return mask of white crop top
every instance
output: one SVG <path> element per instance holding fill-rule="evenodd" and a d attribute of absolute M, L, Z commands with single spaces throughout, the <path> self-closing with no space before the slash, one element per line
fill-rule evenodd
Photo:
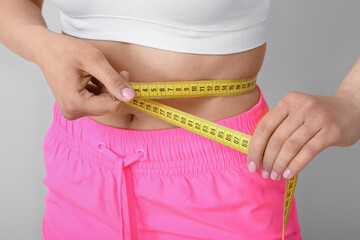
<path fill-rule="evenodd" d="M 264 44 L 267 38 L 267 27 L 271 13 L 271 0 L 52 0 L 60 9 L 62 32 L 81 38 L 127 42 L 171 51 L 202 54 L 229 54 L 248 50 Z"/>

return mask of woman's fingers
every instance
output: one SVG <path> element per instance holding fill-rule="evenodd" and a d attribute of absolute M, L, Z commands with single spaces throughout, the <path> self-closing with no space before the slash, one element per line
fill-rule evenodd
<path fill-rule="evenodd" d="M 113 95 L 110 93 L 108 88 L 98 80 L 96 78 L 92 78 L 91 81 L 94 84 L 86 84 L 85 88 L 70 96 L 68 95 L 66 99 L 66 103 L 62 104 L 62 113 L 65 118 L 69 120 L 74 120 L 81 117 L 88 116 L 98 116 L 110 113 L 116 112 L 122 109 L 124 105 L 123 101 L 114 101 Z M 120 73 L 124 79 L 129 80 L 129 74 L 127 71 L 123 71 Z M 89 81 L 85 79 L 86 82 Z"/>
<path fill-rule="evenodd" d="M 124 103 L 120 101 L 114 101 L 113 97 L 109 91 L 100 81 L 96 79 L 92 79 L 92 80 L 101 92 L 100 94 L 94 94 L 86 89 L 80 92 L 81 97 L 83 104 L 82 103 L 83 116 L 97 116 L 118 111 L 124 106 Z M 129 74 L 126 70 L 119 73 L 127 81 L 129 81 Z"/>
<path fill-rule="evenodd" d="M 272 168 L 266 170 L 269 172 L 271 171 L 271 179 L 276 180 L 281 180 L 282 176 L 285 169 L 293 158 L 297 155 L 303 146 L 313 137 L 320 131 L 320 128 L 313 124 L 306 122 L 298 128 L 295 132 L 286 139 L 282 145 L 281 149 L 273 164 Z"/>
<path fill-rule="evenodd" d="M 118 73 L 114 70 L 103 54 L 99 51 L 95 51 L 90 58 L 86 63 L 84 63 L 85 68 L 84 70 L 93 76 L 102 83 L 104 84 L 111 94 L 121 101 L 128 102 L 132 100 L 135 96 L 135 92 L 127 81 Z"/>
<path fill-rule="evenodd" d="M 284 142 L 288 140 L 289 137 L 304 123 L 302 118 L 295 114 L 290 113 L 286 119 L 280 124 L 270 138 L 267 144 L 266 149 L 264 155 L 262 169 L 262 176 L 265 178 L 269 178 L 272 169 L 275 161 L 278 157 L 279 153 L 282 149 Z"/>
<path fill-rule="evenodd" d="M 256 128 L 249 147 L 248 162 L 249 171 L 252 172 L 256 170 L 254 166 L 259 166 L 262 162 L 263 176 L 266 178 L 270 177 L 275 180 L 279 180 L 283 177 L 289 179 L 293 177 L 297 174 L 318 154 L 328 146 L 338 146 L 351 144 L 353 141 L 346 138 L 352 139 L 354 135 L 346 123 L 350 123 L 355 126 L 359 121 L 355 118 L 356 114 L 352 115 L 350 109 L 354 108 L 346 97 L 342 95 L 323 96 L 313 95 L 297 92 L 289 92 L 276 106 L 265 115 Z M 253 167 L 250 161 L 254 161 Z M 351 106 L 346 108 L 347 103 Z"/>
<path fill-rule="evenodd" d="M 301 149 L 297 155 L 293 158 L 287 167 L 283 174 L 283 177 L 287 179 L 291 179 L 292 178 L 302 170 L 312 159 L 327 147 L 328 147 L 330 143 L 329 138 L 329 133 L 323 129 L 322 129 L 316 133 Z"/>
<path fill-rule="evenodd" d="M 85 90 L 80 93 L 83 104 L 81 108 L 83 113 L 82 112 L 82 116 L 97 116 L 106 114 L 116 112 L 123 108 L 124 104 L 123 102 L 118 101 L 114 101 L 113 97 L 108 93 L 104 92 L 98 95 L 95 95 L 91 93 L 84 89 Z"/>
<path fill-rule="evenodd" d="M 266 114 L 264 116 L 260 121 L 255 129 L 254 133 L 250 142 L 247 159 L 248 168 L 250 172 L 255 172 L 259 167 L 263 159 L 264 153 L 268 142 L 271 136 L 279 125 L 285 120 L 288 114 L 288 111 L 281 101 Z"/>
<path fill-rule="evenodd" d="M 88 115 L 101 115 L 119 110 L 125 102 L 131 101 L 134 97 L 135 93 L 125 77 L 127 72 L 123 77 L 115 70 L 107 60 L 101 51 L 89 43 L 80 39 L 65 35 L 57 35 L 52 41 L 48 41 L 46 48 L 49 52 L 39 59 L 38 64 L 43 73 L 64 117 L 69 120 L 73 120 Z M 90 78 L 94 84 L 88 84 Z M 115 96 L 119 101 L 114 101 L 113 96 Z"/>
<path fill-rule="evenodd" d="M 61 110 L 63 116 L 68 120 L 75 120 L 82 117 L 87 116 L 97 116 L 102 115 L 120 110 L 123 106 L 124 102 L 114 101 L 112 97 L 109 93 L 104 92 L 97 95 L 93 93 L 88 91 L 87 89 L 83 89 L 83 90 L 74 94 L 68 95 L 66 100 L 56 100 Z"/>

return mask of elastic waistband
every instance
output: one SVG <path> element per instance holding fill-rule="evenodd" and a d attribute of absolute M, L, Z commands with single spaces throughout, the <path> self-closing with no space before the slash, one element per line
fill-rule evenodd
<path fill-rule="evenodd" d="M 144 150 L 146 156 L 143 161 L 139 161 L 131 165 L 132 172 L 136 175 L 150 175 L 165 176 L 183 174 L 193 174 L 226 168 L 234 164 L 240 165 L 246 163 L 246 154 L 201 136 L 179 127 L 165 129 L 147 130 L 131 130 L 118 128 L 102 124 L 86 116 L 75 120 L 68 120 L 64 118 L 55 100 L 53 107 L 53 121 L 49 130 L 53 131 L 57 137 L 74 150 L 79 152 L 87 158 L 105 166 L 114 167 L 116 160 L 110 158 L 97 150 L 100 143 L 104 144 L 113 152 L 121 156 L 127 156 L 133 154 L 140 148 Z M 268 106 L 258 85 L 255 86 L 259 89 L 260 96 L 257 104 L 247 111 L 235 116 L 213 122 L 236 130 L 247 134 L 252 135 L 257 124 L 265 113 L 269 110 Z"/>

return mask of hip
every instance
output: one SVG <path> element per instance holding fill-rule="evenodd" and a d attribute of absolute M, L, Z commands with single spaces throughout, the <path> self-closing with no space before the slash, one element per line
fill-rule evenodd
<path fill-rule="evenodd" d="M 181 128 L 146 130 L 141 131 L 117 128 L 102 124 L 86 116 L 72 121 L 64 119 L 55 101 L 53 122 L 45 137 L 44 152 L 47 177 L 43 180 L 48 189 L 46 222 L 60 221 L 53 228 L 61 224 L 62 234 L 72 234 L 76 231 L 88 239 L 101 231 L 89 234 L 89 229 L 83 223 L 88 221 L 89 216 L 94 216 L 117 230 L 110 233 L 119 235 L 120 227 L 124 224 L 124 236 L 138 235 L 139 239 L 167 239 L 171 238 L 188 239 L 200 238 L 213 239 L 281 239 L 282 213 L 285 179 L 274 181 L 262 178 L 260 172 L 249 173 L 246 166 L 246 154 Z M 256 104 L 243 113 L 213 122 L 247 134 L 252 135 L 257 124 L 269 109 L 260 89 L 257 85 L 260 96 Z M 297 240 L 301 239 L 297 219 L 295 202 L 294 201 L 286 231 L 287 239 Z M 80 218 L 68 225 L 56 214 L 58 205 L 70 212 L 76 209 L 82 209 L 76 216 Z M 126 210 L 124 217 L 118 217 L 117 211 L 123 203 Z M 124 189 L 115 190 L 115 186 L 120 186 L 123 180 Z M 51 231 L 46 226 L 47 233 L 50 237 Z M 67 212 L 62 211 L 64 220 Z M 74 227 L 73 223 L 85 228 Z M 85 210 L 86 214 L 80 215 Z"/>

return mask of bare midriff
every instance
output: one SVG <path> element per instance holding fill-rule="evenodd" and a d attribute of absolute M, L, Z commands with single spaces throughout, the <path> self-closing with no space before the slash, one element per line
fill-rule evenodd
<path fill-rule="evenodd" d="M 203 80 L 239 79 L 252 77 L 257 75 L 261 68 L 265 54 L 266 48 L 266 43 L 260 46 L 250 50 L 232 54 L 216 55 L 183 53 L 153 48 L 135 44 L 120 42 L 83 39 L 89 42 L 102 51 L 109 62 L 117 72 L 126 71 L 130 73 L 129 82 L 157 82 Z M 256 87 L 252 92 L 243 95 L 231 96 L 206 97 L 188 98 L 164 99 L 155 99 L 159 102 L 205 119 L 211 121 L 215 121 L 235 116 L 251 109 L 259 101 L 259 92 Z M 141 130 L 152 130 L 157 129 L 178 128 L 176 126 L 156 118 L 150 115 L 125 105 L 117 112 L 99 116 L 87 116 L 102 124 L 124 129 Z"/>

